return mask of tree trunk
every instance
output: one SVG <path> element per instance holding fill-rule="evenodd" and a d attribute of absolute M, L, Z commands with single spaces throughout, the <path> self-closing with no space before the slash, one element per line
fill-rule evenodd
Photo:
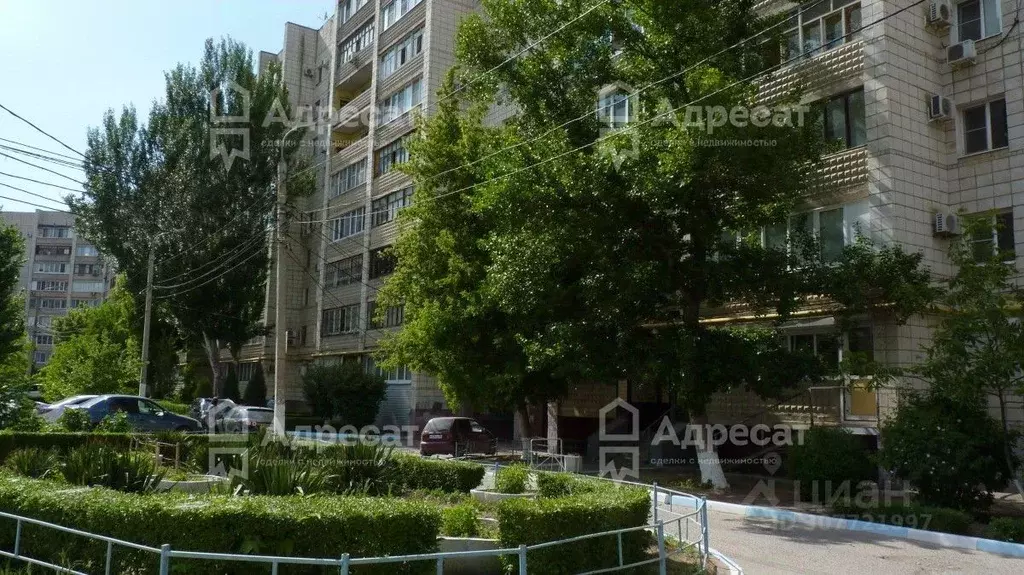
<path fill-rule="evenodd" d="M 690 423 L 701 427 L 700 440 L 697 447 L 697 458 L 701 476 L 701 483 L 710 482 L 717 489 L 727 489 L 729 485 L 726 479 L 717 450 L 712 441 L 711 433 L 707 431 L 709 422 L 706 415 L 697 415 L 691 412 L 690 417 Z"/>
<path fill-rule="evenodd" d="M 519 439 L 528 440 L 532 435 L 532 428 L 530 418 L 530 414 L 529 405 L 526 403 L 521 403 L 517 408 L 517 414 L 519 421 Z"/>
<path fill-rule="evenodd" d="M 559 405 L 557 401 L 549 401 L 546 406 L 547 412 L 547 427 L 546 431 L 547 443 L 547 449 L 548 453 L 561 453 L 559 442 L 558 415 L 559 409 Z"/>
<path fill-rule="evenodd" d="M 211 338 L 205 332 L 203 335 L 204 351 L 206 352 L 211 371 L 211 385 L 213 396 L 220 397 L 223 392 L 220 370 L 219 347 L 216 340 Z"/>

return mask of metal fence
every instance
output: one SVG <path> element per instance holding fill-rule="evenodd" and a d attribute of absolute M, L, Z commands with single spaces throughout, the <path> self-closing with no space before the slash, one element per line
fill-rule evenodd
<path fill-rule="evenodd" d="M 0 512 L 0 518 L 16 522 L 15 540 L 12 551 L 0 550 L 0 556 L 76 575 L 89 575 L 68 567 L 24 555 L 21 551 L 23 525 L 34 525 L 106 543 L 104 575 L 112 574 L 112 558 L 115 547 L 122 547 L 150 553 L 159 558 L 159 575 L 168 575 L 173 560 L 230 561 L 269 565 L 272 574 L 277 575 L 280 565 L 298 565 L 335 567 L 341 575 L 347 575 L 351 566 L 393 563 L 430 562 L 436 564 L 436 573 L 443 574 L 445 562 L 463 558 L 515 556 L 519 574 L 527 575 L 527 552 L 602 537 L 614 537 L 617 543 L 618 564 L 597 570 L 585 572 L 578 575 L 590 575 L 615 572 L 639 566 L 658 563 L 660 575 L 665 575 L 668 558 L 694 549 L 699 555 L 702 566 L 706 566 L 709 550 L 709 536 L 706 500 L 692 495 L 645 484 L 615 481 L 619 483 L 651 489 L 653 522 L 645 525 L 583 535 L 566 539 L 513 548 L 390 556 L 352 558 L 347 553 L 335 558 L 320 558 L 202 552 L 172 549 L 169 544 L 153 547 L 91 533 L 31 518 Z M 658 551 L 657 557 L 626 564 L 624 555 L 623 534 L 645 530 L 653 532 L 656 538 Z M 681 513 L 673 510 L 674 501 L 695 501 L 692 511 Z M 672 541 L 673 527 L 677 538 Z M 666 514 L 675 516 L 666 519 Z"/>

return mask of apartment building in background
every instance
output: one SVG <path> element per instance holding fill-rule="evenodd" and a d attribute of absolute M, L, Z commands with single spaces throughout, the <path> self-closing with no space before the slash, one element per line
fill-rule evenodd
<path fill-rule="evenodd" d="M 318 29 L 286 23 L 284 47 L 278 52 L 259 53 L 260 72 L 274 62 L 281 64 L 293 110 L 307 118 L 321 118 L 313 144 L 304 150 L 317 176 L 317 189 L 311 197 L 297 199 L 302 216 L 292 219 L 286 236 L 289 256 L 284 261 L 288 283 L 285 298 L 288 338 L 285 394 L 290 409 L 299 409 L 304 402 L 300 376 L 309 362 L 360 361 L 386 378 L 389 392 L 378 417 L 379 424 L 409 424 L 445 410 L 445 400 L 433 378 L 404 368 L 388 371 L 377 368 L 369 354 L 385 332 L 399 328 L 403 321 L 402 307 L 385 310 L 383 321 L 375 322 L 376 293 L 396 264 L 388 249 L 397 237 L 396 216 L 412 199 L 412 181 L 395 169 L 409 158 L 404 142 L 413 130 L 412 110 L 431 111 L 444 75 L 454 62 L 454 40 L 459 19 L 478 7 L 475 0 L 340 0 L 334 13 Z M 274 336 L 253 339 L 242 351 L 239 378 L 243 389 L 259 360 L 272 382 Z M 272 273 L 268 283 L 265 323 L 272 326 L 275 315 L 275 285 Z"/>
<path fill-rule="evenodd" d="M 81 238 L 75 232 L 73 215 L 62 212 L 38 210 L 34 212 L 0 212 L 0 219 L 6 225 L 15 226 L 20 232 L 26 245 L 25 263 L 21 271 L 21 284 L 25 297 L 26 330 L 33 347 L 32 365 L 36 369 L 42 367 L 52 355 L 54 340 L 52 326 L 53 318 L 67 315 L 69 308 L 98 306 L 107 296 L 114 280 L 113 267 L 106 264 L 95 246 Z"/>

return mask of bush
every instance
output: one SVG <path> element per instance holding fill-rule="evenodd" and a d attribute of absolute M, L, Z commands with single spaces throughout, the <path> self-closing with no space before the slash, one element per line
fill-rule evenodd
<path fill-rule="evenodd" d="M 228 373 L 223 385 L 223 390 L 221 397 L 227 398 L 237 403 L 241 402 L 241 396 L 237 374 L 234 364 L 233 363 L 228 365 Z"/>
<path fill-rule="evenodd" d="M 845 429 L 833 427 L 813 427 L 805 432 L 803 443 L 790 448 L 789 473 L 792 479 L 799 482 L 800 496 L 804 499 L 810 499 L 812 495 L 823 493 L 827 496 L 841 487 L 844 482 L 849 482 L 852 491 L 860 482 L 876 480 L 877 470 L 860 439 Z"/>
<path fill-rule="evenodd" d="M 395 478 L 392 484 L 408 489 L 437 490 L 449 493 L 459 492 L 467 493 L 479 486 L 485 473 L 484 466 L 474 463 L 455 461 L 445 461 L 425 459 L 416 456 L 398 455 L 394 457 L 395 463 Z"/>
<path fill-rule="evenodd" d="M 164 476 L 155 461 L 153 454 L 134 451 L 122 452 L 103 445 L 87 445 L 71 451 L 65 459 L 62 471 L 65 480 L 72 484 L 90 486 L 96 485 L 131 493 L 143 493 L 154 491 Z"/>
<path fill-rule="evenodd" d="M 367 373 L 360 362 L 351 361 L 338 364 L 310 365 L 302 376 L 303 391 L 314 414 L 323 419 L 330 419 L 336 416 L 344 423 L 360 428 L 373 423 L 387 389 L 385 380 L 379 376 Z"/>
<path fill-rule="evenodd" d="M 167 400 L 160 400 L 156 402 L 167 411 L 173 413 L 186 416 L 189 416 L 190 412 L 190 404 L 186 403 L 179 403 Z"/>
<path fill-rule="evenodd" d="M 610 485 L 597 487 L 589 493 L 570 497 L 529 499 L 525 498 L 506 499 L 499 504 L 497 513 L 499 524 L 499 545 L 504 548 L 513 548 L 523 544 L 530 545 L 592 533 L 645 525 L 650 511 L 650 498 L 648 490 Z M 560 545 L 528 552 L 528 563 L 531 575 L 575 573 L 612 567 L 618 564 L 616 535 L 582 540 L 570 545 Z M 623 534 L 623 558 L 626 564 L 644 559 L 652 539 L 651 535 L 644 530 Z M 502 558 L 509 569 L 517 563 L 515 556 Z"/>
<path fill-rule="evenodd" d="M 441 511 L 432 505 L 389 498 L 229 496 L 162 493 L 143 495 L 123 493 L 106 489 L 61 489 L 52 482 L 4 475 L 0 474 L 0 510 L 151 546 L 170 544 L 172 549 L 232 553 L 250 553 L 335 558 L 345 551 L 355 557 L 435 552 Z M 81 561 L 78 571 L 103 572 L 106 544 L 31 525 L 22 525 L 21 551 L 28 556 L 53 561 L 65 553 Z M 173 572 L 203 575 L 252 574 L 253 564 L 176 560 L 172 564 Z M 118 548 L 113 555 L 112 573 L 156 574 L 158 563 L 154 555 Z M 353 574 L 433 572 L 433 564 L 421 562 L 412 565 L 390 564 L 379 567 L 353 568 Z M 15 529 L 14 521 L 0 524 L 0 547 L 12 549 Z M 281 567 L 281 573 L 300 573 L 312 570 Z"/>
<path fill-rule="evenodd" d="M 6 468 L 17 474 L 34 478 L 43 478 L 57 471 L 60 465 L 60 459 L 56 450 L 51 449 L 30 448 L 17 450 L 9 454 L 4 464 Z"/>
<path fill-rule="evenodd" d="M 515 464 L 510 466 L 504 467 L 498 470 L 495 477 L 495 488 L 497 492 L 508 494 L 520 494 L 526 491 L 529 478 L 529 467 L 523 464 Z"/>
<path fill-rule="evenodd" d="M 380 443 L 358 443 L 353 445 L 341 444 L 318 448 L 321 463 L 328 471 L 333 492 L 339 493 L 362 492 L 373 495 L 385 495 L 392 491 L 392 481 L 394 477 L 395 463 L 393 459 L 394 448 Z"/>
<path fill-rule="evenodd" d="M 80 432 L 89 430 L 91 427 L 91 421 L 88 412 L 82 409 L 64 409 L 63 413 L 59 417 L 56 422 L 58 427 L 69 432 Z"/>
<path fill-rule="evenodd" d="M 265 378 L 261 364 L 257 363 L 254 369 L 254 372 L 247 384 L 243 398 L 243 402 L 248 405 L 258 406 L 262 407 L 266 405 L 267 399 L 267 390 Z"/>
<path fill-rule="evenodd" d="M 122 412 L 106 415 L 95 427 L 93 431 L 105 433 L 129 433 L 133 430 L 126 413 Z"/>
<path fill-rule="evenodd" d="M 600 488 L 602 485 L 591 479 L 583 479 L 569 473 L 536 472 L 538 497 L 551 498 L 588 493 Z"/>
<path fill-rule="evenodd" d="M 990 418 L 982 406 L 929 394 L 915 398 L 900 408 L 895 417 L 882 428 L 884 441 L 880 459 L 883 465 L 915 487 L 921 504 L 972 511 L 982 510 L 992 503 L 992 490 L 1002 487 L 1010 477 L 1004 454 L 1004 446 L 1007 439 L 997 422 Z"/>
<path fill-rule="evenodd" d="M 54 449 L 63 456 L 72 450 L 85 445 L 103 445 L 122 451 L 132 449 L 135 436 L 123 433 L 77 433 L 57 432 L 39 433 L 0 431 L 0 462 L 3 462 L 15 449 L 34 448 L 47 450 Z M 174 432 L 163 432 L 152 436 L 162 442 L 181 444 L 180 460 L 205 471 L 208 465 L 208 436 L 203 434 L 185 434 Z M 219 435 L 218 442 L 230 442 L 230 436 Z M 222 444 L 234 448 L 234 444 L 228 445 Z"/>
<path fill-rule="evenodd" d="M 986 529 L 986 537 L 997 540 L 1018 543 L 1024 543 L 1024 518 L 1019 518 L 1002 517 L 991 520 Z"/>
<path fill-rule="evenodd" d="M 960 510 L 909 504 L 894 504 L 869 507 L 861 507 L 848 504 L 837 504 L 832 506 L 833 515 L 865 521 L 946 533 L 969 535 L 971 530 L 972 516 Z"/>
<path fill-rule="evenodd" d="M 442 509 L 441 534 L 446 536 L 455 537 L 474 537 L 478 536 L 480 529 L 480 522 L 477 516 L 477 510 L 472 504 L 465 503 Z"/>

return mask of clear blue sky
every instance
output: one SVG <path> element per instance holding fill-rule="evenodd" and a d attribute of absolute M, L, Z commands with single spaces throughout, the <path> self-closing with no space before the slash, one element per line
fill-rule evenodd
<path fill-rule="evenodd" d="M 256 54 L 261 50 L 278 53 L 282 46 L 286 21 L 316 28 L 322 24 L 324 12 L 333 11 L 333 0 L 0 0 L 0 103 L 78 150 L 85 151 L 87 128 L 99 125 L 104 111 L 134 104 L 142 118 L 147 116 L 151 103 L 164 95 L 164 72 L 180 62 L 199 62 L 205 39 L 229 36 L 245 43 Z M 71 152 L 0 109 L 0 137 L 72 156 Z M 57 200 L 49 202 L 0 185 L 0 195 L 58 208 L 64 203 L 59 199 L 70 192 L 0 174 L 0 182 Z M 0 171 L 77 189 L 81 186 L 63 178 L 0 156 Z M 77 180 L 84 178 L 81 172 L 0 149 L 3 153 L 60 171 Z M 0 197 L 0 206 L 5 211 L 33 211 L 39 208 Z"/>

